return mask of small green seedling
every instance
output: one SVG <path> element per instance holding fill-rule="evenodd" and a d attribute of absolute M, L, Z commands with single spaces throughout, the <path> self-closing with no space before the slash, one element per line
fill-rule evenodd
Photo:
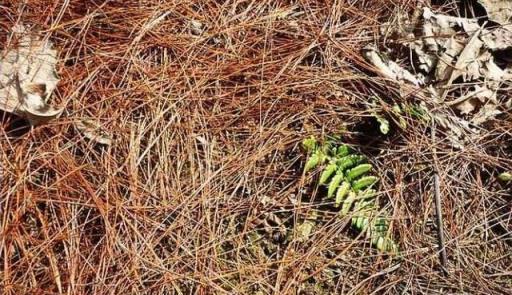
<path fill-rule="evenodd" d="M 376 199 L 377 193 L 373 188 L 380 179 L 376 176 L 368 174 L 374 169 L 370 163 L 364 163 L 366 158 L 355 153 L 346 145 L 336 143 L 337 140 L 332 140 L 320 145 L 313 136 L 303 141 L 304 149 L 310 154 L 304 170 L 308 172 L 318 167 L 323 167 L 320 175 L 319 184 L 327 187 L 327 194 L 324 199 L 334 199 L 334 208 L 340 208 L 340 216 L 346 216 L 352 212 L 352 227 L 361 232 L 365 232 L 374 247 L 383 252 L 398 253 L 398 246 L 389 235 L 389 220 L 379 215 Z"/>

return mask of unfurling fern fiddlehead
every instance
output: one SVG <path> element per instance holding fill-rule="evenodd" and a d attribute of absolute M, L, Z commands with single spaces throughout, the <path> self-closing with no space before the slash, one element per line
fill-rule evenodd
<path fill-rule="evenodd" d="M 347 145 L 336 145 L 334 141 L 329 141 L 322 145 L 319 145 L 315 138 L 311 137 L 303 141 L 303 146 L 309 155 L 305 168 L 306 173 L 317 167 L 323 167 L 318 184 L 327 186 L 327 192 L 326 199 L 330 199 L 334 198 L 334 206 L 338 209 L 341 205 L 340 215 L 345 216 L 352 212 L 352 227 L 367 234 L 366 235 L 371 241 L 372 245 L 380 251 L 394 253 L 398 253 L 398 246 L 390 236 L 389 229 L 389 220 L 385 217 L 379 215 L 376 200 L 377 191 L 373 188 L 378 182 L 378 177 L 369 174 L 373 168 L 371 164 L 364 163 L 365 157 L 355 154 Z"/>

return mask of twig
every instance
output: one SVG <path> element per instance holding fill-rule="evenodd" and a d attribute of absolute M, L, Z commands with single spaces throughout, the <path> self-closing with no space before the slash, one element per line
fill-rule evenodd
<path fill-rule="evenodd" d="M 445 244 L 444 237 L 442 210 L 441 209 L 442 204 L 441 202 L 440 183 L 438 169 L 437 153 L 435 145 L 435 121 L 432 127 L 432 136 L 433 152 L 434 164 L 433 168 L 434 172 L 434 191 L 435 199 L 436 219 L 436 223 L 438 238 L 438 247 L 440 251 L 440 255 L 441 265 L 444 273 L 447 274 L 447 260 Z"/>
<path fill-rule="evenodd" d="M 441 202 L 440 191 L 439 176 L 436 171 L 434 175 L 435 197 L 435 201 L 437 221 L 437 228 L 438 234 L 441 264 L 444 270 L 446 271 L 447 261 L 445 244 L 444 240 L 443 221 L 442 213 L 441 208 Z"/>

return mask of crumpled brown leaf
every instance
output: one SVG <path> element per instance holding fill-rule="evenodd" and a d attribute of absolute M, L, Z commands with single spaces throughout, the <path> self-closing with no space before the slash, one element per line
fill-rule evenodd
<path fill-rule="evenodd" d="M 25 27 L 17 25 L 13 29 L 13 35 L 18 41 L 17 46 L 0 55 L 0 109 L 7 112 L 13 113 L 27 118 L 32 125 L 35 125 L 46 122 L 58 116 L 62 113 L 63 109 L 56 108 L 49 104 L 47 102 L 55 89 L 59 79 L 55 71 L 55 67 L 57 59 L 57 51 L 52 48 L 52 44 L 48 41 L 44 41 L 31 34 Z"/>

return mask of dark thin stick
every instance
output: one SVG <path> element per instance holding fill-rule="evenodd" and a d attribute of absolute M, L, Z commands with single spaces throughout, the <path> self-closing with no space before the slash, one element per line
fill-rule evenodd
<path fill-rule="evenodd" d="M 440 255 L 441 265 L 446 274 L 447 259 L 445 246 L 443 220 L 441 206 L 442 206 L 440 188 L 440 183 L 437 164 L 437 158 L 435 142 L 435 122 L 432 128 L 432 139 L 433 147 L 434 167 L 433 166 L 434 173 L 434 187 L 435 205 L 437 226 L 438 242 L 438 247 L 440 251 Z"/>

